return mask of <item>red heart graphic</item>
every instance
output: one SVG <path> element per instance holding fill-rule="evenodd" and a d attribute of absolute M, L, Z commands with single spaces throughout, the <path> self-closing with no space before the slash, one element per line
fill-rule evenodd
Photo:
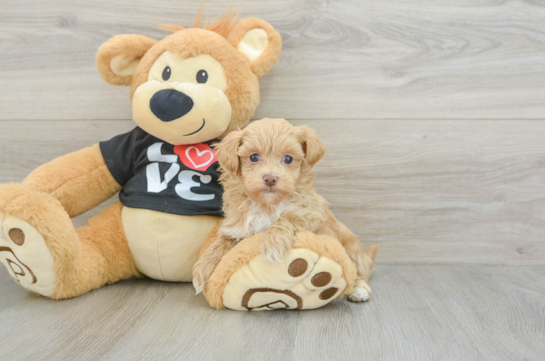
<path fill-rule="evenodd" d="M 213 164 L 217 161 L 216 155 L 214 150 L 208 145 L 204 143 L 200 143 L 198 144 L 182 145 L 178 145 L 174 147 L 174 151 L 179 157 L 182 163 L 188 167 L 192 169 L 201 171 L 205 171 Z"/>

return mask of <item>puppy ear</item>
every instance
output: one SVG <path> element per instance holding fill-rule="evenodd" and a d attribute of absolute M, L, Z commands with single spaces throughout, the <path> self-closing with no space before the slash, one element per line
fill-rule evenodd
<path fill-rule="evenodd" d="M 249 18 L 240 21 L 232 30 L 227 38 L 229 42 L 242 53 L 243 53 L 250 62 L 251 70 L 259 77 L 265 75 L 276 63 L 280 55 L 282 45 L 282 41 L 279 34 L 270 24 L 263 20 L 255 18 Z"/>
<path fill-rule="evenodd" d="M 327 149 L 323 143 L 314 132 L 313 130 L 305 126 L 299 128 L 301 133 L 300 134 L 301 143 L 305 154 L 305 158 L 306 162 L 311 168 L 324 157 Z"/>
<path fill-rule="evenodd" d="M 130 85 L 137 66 L 140 60 L 151 47 L 157 43 L 157 41 L 142 35 L 132 34 L 115 36 L 100 46 L 96 55 L 96 64 L 99 72 L 104 80 L 109 83 L 115 85 Z"/>
<path fill-rule="evenodd" d="M 219 143 L 215 145 L 216 152 L 216 156 L 222 168 L 226 173 L 230 175 L 234 175 L 237 173 L 239 166 L 238 148 L 239 148 L 242 142 L 243 132 L 239 130 L 240 131 L 234 131 L 230 133 Z"/>

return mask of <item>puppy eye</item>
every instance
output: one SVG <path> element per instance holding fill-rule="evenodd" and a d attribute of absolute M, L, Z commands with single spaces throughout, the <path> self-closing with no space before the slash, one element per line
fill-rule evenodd
<path fill-rule="evenodd" d="M 258 162 L 260 158 L 258 154 L 252 154 L 249 158 L 252 163 L 254 163 Z"/>
<path fill-rule="evenodd" d="M 165 81 L 169 80 L 171 76 L 171 68 L 168 66 L 166 66 L 162 74 L 162 79 Z"/>
<path fill-rule="evenodd" d="M 293 162 L 293 158 L 291 156 L 287 155 L 285 157 L 284 155 L 283 161 L 284 163 L 289 165 L 290 164 Z"/>
<path fill-rule="evenodd" d="M 206 83 L 208 79 L 208 73 L 204 70 L 200 70 L 197 72 L 196 79 L 198 83 Z"/>

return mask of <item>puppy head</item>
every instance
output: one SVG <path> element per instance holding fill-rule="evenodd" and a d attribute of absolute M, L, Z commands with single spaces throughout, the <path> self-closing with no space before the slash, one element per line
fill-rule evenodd
<path fill-rule="evenodd" d="M 264 119 L 252 123 L 243 130 L 230 133 L 222 142 L 217 145 L 217 157 L 224 172 L 228 175 L 242 177 L 245 192 L 253 200 L 262 204 L 275 205 L 288 198 L 294 193 L 302 173 L 308 172 L 325 154 L 326 147 L 309 127 L 295 127 L 283 119 Z"/>

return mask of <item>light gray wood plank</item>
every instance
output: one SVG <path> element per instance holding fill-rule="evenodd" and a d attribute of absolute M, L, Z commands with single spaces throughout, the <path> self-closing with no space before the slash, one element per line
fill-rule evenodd
<path fill-rule="evenodd" d="M 55 301 L 33 296 L 11 281 L 4 270 L 0 270 L 0 296 L 9 293 L 18 297 L 12 302 L 0 301 L 0 359 L 19 360 L 37 359 L 50 360 L 99 360 L 143 359 L 186 360 L 200 359 L 243 360 L 257 359 L 270 360 L 323 360 L 371 359 L 377 360 L 540 360 L 545 352 L 545 267 L 485 266 L 438 266 L 385 265 L 377 267 L 372 280 L 373 292 L 370 302 L 356 305 L 343 299 L 316 311 L 281 311 L 254 313 L 212 310 L 202 296 L 194 296 L 191 284 L 177 284 L 146 280 L 132 280 L 109 286 L 71 300 Z"/>
<path fill-rule="evenodd" d="M 329 148 L 325 158 L 316 167 L 317 177 L 315 185 L 319 193 L 328 199 L 336 216 L 356 233 L 365 246 L 375 243 L 380 245 L 378 263 L 464 263 L 545 265 L 545 146 L 545 123 L 538 121 L 516 120 L 477 121 L 465 120 L 446 121 L 418 120 L 358 120 L 332 121 L 311 120 L 292 122 L 297 125 L 310 124 Z M 0 183 L 19 182 L 34 168 L 56 157 L 130 130 L 135 124 L 130 121 L 1 121 L 0 126 Z M 88 214 L 78 217 L 74 222 L 79 226 L 103 208 L 99 207 Z"/>
<path fill-rule="evenodd" d="M 296 122 L 311 125 L 329 148 L 329 152 L 317 168 L 316 188 L 330 201 L 336 215 L 356 233 L 364 244 L 377 243 L 381 245 L 381 255 L 386 257 L 384 261 L 398 263 L 438 263 L 545 264 L 545 149 L 543 145 L 545 126 L 539 121 L 396 121 L 326 121 Z"/>
<path fill-rule="evenodd" d="M 487 118 L 520 119 L 543 118 L 545 107 L 545 4 L 541 1 L 512 1 L 462 0 L 458 1 L 288 0 L 269 2 L 245 0 L 237 3 L 242 16 L 260 16 L 272 23 L 282 34 L 284 49 L 278 65 L 261 81 L 262 101 L 255 118 L 269 116 L 296 119 L 406 118 L 419 119 L 452 118 Z M 111 86 L 103 82 L 95 69 L 94 56 L 99 45 L 115 34 L 140 33 L 156 38 L 163 38 L 167 33 L 154 28 L 155 23 L 172 23 L 188 26 L 192 24 L 201 0 L 181 1 L 109 0 L 84 1 L 62 0 L 3 0 L 0 18 L 0 119 L 132 119 L 127 89 Z M 231 0 L 207 2 L 205 12 L 212 17 L 223 12 Z"/>

